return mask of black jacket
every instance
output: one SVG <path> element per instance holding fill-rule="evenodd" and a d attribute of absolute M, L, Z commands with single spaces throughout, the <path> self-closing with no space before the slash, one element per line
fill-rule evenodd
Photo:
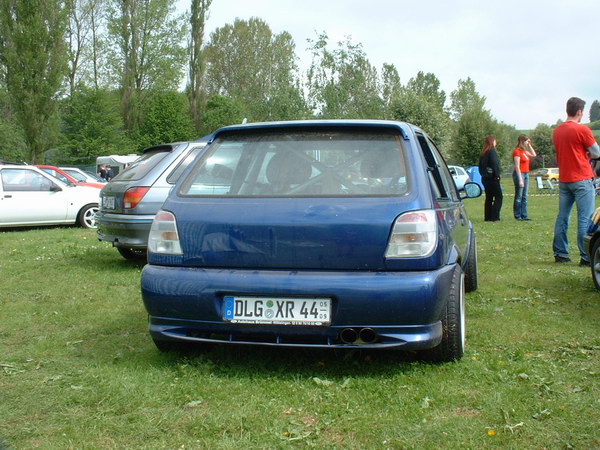
<path fill-rule="evenodd" d="M 500 178 L 501 171 L 500 164 L 497 153 L 495 148 L 490 148 L 488 152 L 480 156 L 479 165 L 479 169 L 480 173 L 483 178 L 487 177 L 488 178 L 496 179 Z"/>

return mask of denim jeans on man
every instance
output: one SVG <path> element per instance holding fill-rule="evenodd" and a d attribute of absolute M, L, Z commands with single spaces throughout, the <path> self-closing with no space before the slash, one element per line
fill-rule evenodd
<path fill-rule="evenodd" d="M 574 203 L 576 204 L 577 210 L 577 242 L 581 258 L 586 261 L 589 261 L 589 257 L 585 249 L 583 239 L 587 230 L 588 220 L 594 211 L 595 201 L 595 191 L 592 179 L 569 183 L 559 182 L 559 209 L 555 225 L 553 245 L 554 256 L 568 257 L 568 242 L 567 233 L 570 214 Z"/>
<path fill-rule="evenodd" d="M 527 204 L 527 200 L 529 180 L 529 172 L 523 172 L 521 173 L 524 184 L 524 186 L 520 187 L 519 179 L 516 171 L 513 171 L 513 175 L 512 175 L 515 188 L 515 194 L 513 206 L 513 210 L 515 219 L 519 220 L 523 220 L 528 219 Z"/>

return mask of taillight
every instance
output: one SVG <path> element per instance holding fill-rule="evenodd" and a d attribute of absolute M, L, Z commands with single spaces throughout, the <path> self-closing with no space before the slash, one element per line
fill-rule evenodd
<path fill-rule="evenodd" d="M 175 216 L 171 213 L 166 211 L 160 210 L 156 215 L 152 224 L 151 227 L 148 239 L 148 249 L 150 252 L 163 254 L 182 255 L 183 253 L 180 245 Z"/>
<path fill-rule="evenodd" d="M 423 257 L 429 256 L 436 247 L 437 239 L 437 224 L 436 215 L 434 210 L 423 210 L 421 211 L 414 211 L 403 214 L 397 218 L 393 226 L 385 255 L 386 258 L 400 258 Z"/>
<path fill-rule="evenodd" d="M 124 199 L 123 208 L 126 209 L 132 209 L 136 207 L 143 198 L 150 188 L 145 186 L 140 186 L 136 187 L 133 187 L 127 190 L 124 195 Z"/>

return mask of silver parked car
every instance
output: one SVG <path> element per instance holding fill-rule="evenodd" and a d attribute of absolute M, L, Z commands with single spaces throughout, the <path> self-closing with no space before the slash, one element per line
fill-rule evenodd
<path fill-rule="evenodd" d="M 155 215 L 162 205 L 172 187 L 188 166 L 203 149 L 208 141 L 208 136 L 192 142 L 182 142 L 155 146 L 145 149 L 142 156 L 114 178 L 102 189 L 100 196 L 100 210 L 95 218 L 98 229 L 98 238 L 103 241 L 111 242 L 125 259 L 145 259 L 149 230 Z"/>

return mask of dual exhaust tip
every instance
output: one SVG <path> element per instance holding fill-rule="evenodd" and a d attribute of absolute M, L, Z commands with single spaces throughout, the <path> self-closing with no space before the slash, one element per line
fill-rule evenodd
<path fill-rule="evenodd" d="M 375 342 L 378 340 L 378 336 L 376 332 L 371 328 L 345 328 L 340 332 L 339 336 L 342 343 L 347 344 L 370 344 Z"/>

